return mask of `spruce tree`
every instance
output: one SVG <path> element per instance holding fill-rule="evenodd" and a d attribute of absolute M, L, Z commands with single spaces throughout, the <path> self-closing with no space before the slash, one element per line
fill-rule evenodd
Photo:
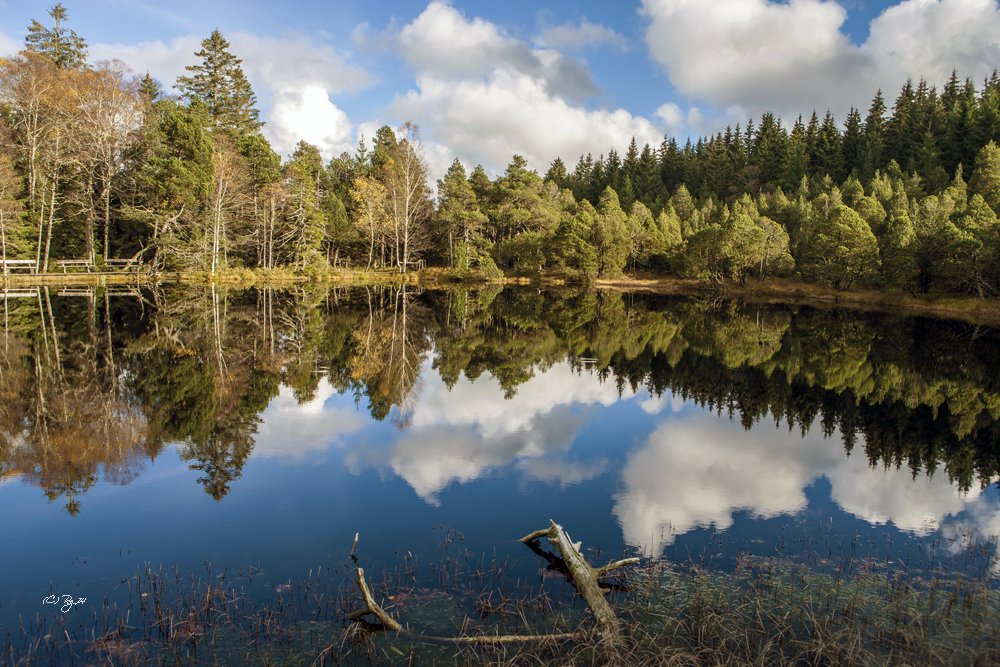
<path fill-rule="evenodd" d="M 217 128 L 233 131 L 239 135 L 253 134 L 265 124 L 259 120 L 259 112 L 255 107 L 257 99 L 240 66 L 242 61 L 228 51 L 230 45 L 216 29 L 211 35 L 202 42 L 202 50 L 194 54 L 204 59 L 201 65 L 186 66 L 187 71 L 194 72 L 193 76 L 178 77 L 175 87 L 189 100 L 199 99 L 204 102 L 214 123 Z"/>
<path fill-rule="evenodd" d="M 867 181 L 874 177 L 876 171 L 884 166 L 883 160 L 885 139 L 884 120 L 884 115 L 886 108 L 881 89 L 879 89 L 869 109 L 864 126 L 864 140 L 861 158 L 861 174 L 862 180 Z"/>
<path fill-rule="evenodd" d="M 848 115 L 842 140 L 843 169 L 845 173 L 849 175 L 856 172 L 860 175 L 862 167 L 863 137 L 863 132 L 860 114 L 857 109 L 852 106 Z"/>
<path fill-rule="evenodd" d="M 85 40 L 77 35 L 74 31 L 67 31 L 61 25 L 68 17 L 67 11 L 59 2 L 48 11 L 54 22 L 53 29 L 46 28 L 34 19 L 28 29 L 28 34 L 25 38 L 26 52 L 38 54 L 51 61 L 60 69 L 65 69 L 85 66 L 87 55 L 87 46 Z"/>

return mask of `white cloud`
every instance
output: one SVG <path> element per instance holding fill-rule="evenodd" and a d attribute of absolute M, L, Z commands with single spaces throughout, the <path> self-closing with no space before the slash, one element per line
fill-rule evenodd
<path fill-rule="evenodd" d="M 799 434 L 760 425 L 747 433 L 738 421 L 721 419 L 709 413 L 702 412 L 689 417 L 664 421 L 650 435 L 644 447 L 630 454 L 622 472 L 623 490 L 615 496 L 614 514 L 619 519 L 627 543 L 650 549 L 670 545 L 675 537 L 696 527 L 713 525 L 724 530 L 732 524 L 734 511 L 747 510 L 758 516 L 769 517 L 797 512 L 806 505 L 804 488 L 823 471 L 834 466 L 843 453 L 824 441 L 818 429 L 814 429 L 803 439 Z"/>
<path fill-rule="evenodd" d="M 873 524 L 892 523 L 903 531 L 916 534 L 928 534 L 937 530 L 945 517 L 963 511 L 968 503 L 976 500 L 980 496 L 977 488 L 964 497 L 943 473 L 932 477 L 921 473 L 914 478 L 909 468 L 872 468 L 862 452 L 845 460 L 827 474 L 832 486 L 831 497 L 846 511 Z"/>
<path fill-rule="evenodd" d="M 737 420 L 721 419 L 709 413 L 701 412 L 690 416 L 664 421 L 651 433 L 643 447 L 630 454 L 622 473 L 622 491 L 615 496 L 614 514 L 619 519 L 627 543 L 651 550 L 671 544 L 676 536 L 698 527 L 714 526 L 724 530 L 732 525 L 734 512 L 747 511 L 764 519 L 798 512 L 806 506 L 805 488 L 825 475 L 831 483 L 831 498 L 845 511 L 873 524 L 892 522 L 900 530 L 919 535 L 936 531 L 950 518 L 970 508 L 976 516 L 973 523 L 990 535 L 1000 534 L 1000 513 L 982 510 L 978 490 L 963 495 L 944 475 L 913 477 L 909 469 L 872 469 L 863 455 L 845 457 L 839 436 L 824 439 L 817 423 L 804 437 L 797 431 L 771 427 L 766 419 L 747 432 Z"/>
<path fill-rule="evenodd" d="M 23 48 L 23 41 L 14 38 L 8 35 L 5 30 L 0 29 L 0 57 L 5 56 L 13 55 Z"/>
<path fill-rule="evenodd" d="M 867 67 L 870 62 L 839 29 L 848 15 L 838 3 L 815 0 L 791 0 L 787 4 L 762 0 L 644 0 L 639 12 L 649 19 L 646 40 L 652 57 L 666 69 L 671 81 L 682 95 L 724 107 L 737 103 L 754 108 L 765 107 L 780 112 L 807 104 L 821 108 L 839 104 L 846 93 L 854 90 L 853 76 Z"/>
<path fill-rule="evenodd" d="M 658 146 L 664 132 L 645 118 L 634 116 L 624 110 L 590 110 L 571 104 L 546 90 L 544 83 L 535 78 L 508 70 L 497 70 L 487 80 L 473 79 L 449 80 L 428 76 L 418 77 L 419 91 L 411 91 L 393 102 L 395 115 L 415 120 L 436 140 L 448 146 L 466 163 L 480 163 L 500 172 L 515 153 L 525 156 L 530 167 L 544 172 L 550 162 L 558 156 L 574 162 L 576 156 L 592 152 L 597 147 L 626 146 L 634 135 L 640 146 L 647 142 Z"/>
<path fill-rule="evenodd" d="M 352 140 L 353 128 L 345 113 L 331 101 L 330 96 L 362 89 L 371 83 L 371 78 L 365 70 L 350 64 L 332 47 L 314 44 L 307 37 L 292 35 L 280 39 L 237 32 L 228 36 L 231 52 L 243 60 L 242 67 L 258 97 L 265 121 L 264 133 L 278 154 L 289 155 L 299 140 L 305 140 L 318 146 L 327 159 L 355 146 Z M 131 44 L 96 44 L 89 47 L 92 59 L 118 58 L 140 73 L 148 71 L 163 84 L 167 94 L 177 92 L 171 88 L 177 76 L 190 74 L 183 68 L 202 62 L 193 54 L 201 49 L 202 37 L 189 35 L 166 42 L 160 41 Z"/>
<path fill-rule="evenodd" d="M 840 3 L 830 0 L 643 0 L 639 13 L 648 20 L 646 40 L 651 57 L 663 67 L 679 93 L 692 102 L 701 101 L 726 110 L 725 114 L 714 116 L 704 130 L 691 126 L 696 131 L 711 131 L 728 122 L 770 110 L 789 121 L 801 114 L 830 109 L 842 123 L 850 106 L 865 108 L 879 87 L 891 101 L 906 79 L 925 77 L 933 84 L 942 85 L 953 69 L 979 80 L 988 75 L 1000 60 L 1000 10 L 996 0 L 906 0 L 888 8 L 871 22 L 869 39 L 859 48 L 841 31 L 848 13 Z"/>
<path fill-rule="evenodd" d="M 272 96 L 272 105 L 263 131 L 275 150 L 286 158 L 290 154 L 299 140 L 304 140 L 318 147 L 325 158 L 329 159 L 345 151 L 353 151 L 356 145 L 351 140 L 352 126 L 346 114 L 331 102 L 325 89 L 320 86 L 309 86 L 296 90 L 281 91 Z"/>
<path fill-rule="evenodd" d="M 668 132 L 676 134 L 684 127 L 685 122 L 684 113 L 676 103 L 669 102 L 660 106 L 656 111 L 657 116 L 661 119 L 668 129 Z"/>
<path fill-rule="evenodd" d="M 558 364 L 518 386 L 517 394 L 509 400 L 503 400 L 503 389 L 494 377 L 480 377 L 474 383 L 462 375 L 450 391 L 428 361 L 422 372 L 426 382 L 411 420 L 412 427 L 385 451 L 357 450 L 348 457 L 348 468 L 356 473 L 366 466 L 388 468 L 405 480 L 420 498 L 437 506 L 439 493 L 452 483 L 467 483 L 480 478 L 499 468 L 513 464 L 527 479 L 566 486 L 595 478 L 607 469 L 608 461 L 583 462 L 568 460 L 568 454 L 577 433 L 590 418 L 572 406 L 612 405 L 619 400 L 617 388 L 611 383 L 602 383 L 592 374 L 577 375 L 566 363 Z M 626 392 L 622 397 L 630 398 L 633 394 Z"/>
<path fill-rule="evenodd" d="M 658 396 L 650 394 L 645 400 L 640 403 L 640 408 L 648 414 L 658 414 L 669 406 L 673 412 L 678 412 L 683 408 L 685 403 L 683 398 L 668 391 L 665 391 Z"/>
<path fill-rule="evenodd" d="M 611 111 L 582 107 L 583 101 L 599 93 L 585 64 L 552 49 L 532 49 L 526 42 L 507 35 L 501 28 L 481 18 L 468 19 L 454 7 L 432 1 L 424 12 L 399 32 L 399 48 L 406 61 L 417 70 L 417 89 L 397 97 L 390 109 L 397 118 L 417 121 L 431 140 L 447 147 L 466 164 L 481 163 L 493 172 L 500 172 L 515 153 L 526 157 L 531 167 L 543 171 L 556 156 L 571 160 L 598 147 L 627 145 L 634 135 L 638 143 L 660 144 L 663 130 L 645 118 L 633 116 L 623 109 Z M 445 169 L 451 159 L 442 159 Z"/>
<path fill-rule="evenodd" d="M 270 457 L 297 460 L 322 453 L 340 442 L 341 438 L 361 430 L 368 422 L 367 417 L 352 409 L 336 409 L 326 405 L 327 400 L 337 393 L 324 377 L 320 382 L 313 400 L 300 405 L 296 399 L 293 390 L 285 386 L 280 387 L 279 395 L 272 400 L 261 416 L 262 420 L 255 437 L 254 456 Z"/>
<path fill-rule="evenodd" d="M 246 33 L 234 33 L 231 39 L 231 51 L 243 59 L 243 69 L 255 87 L 270 91 L 299 90 L 310 87 L 321 86 L 331 95 L 363 89 L 371 83 L 371 77 L 364 69 L 347 63 L 343 57 L 330 46 L 313 44 L 308 38 L 295 35 L 280 39 L 268 37 L 260 37 Z"/>
<path fill-rule="evenodd" d="M 506 36 L 497 26 L 479 17 L 468 20 L 456 9 L 440 2 L 431 2 L 420 15 L 400 31 L 398 41 L 400 52 L 411 65 L 421 71 L 445 76 L 474 75 L 483 74 L 498 66 L 509 65 L 521 68 L 530 68 L 533 63 L 533 56 L 530 48 L 520 40 Z"/>
<path fill-rule="evenodd" d="M 584 16 L 577 25 L 570 22 L 544 30 L 535 40 L 536 45 L 543 47 L 571 51 L 579 50 L 588 47 L 594 47 L 608 45 L 622 51 L 627 51 L 627 42 L 622 35 L 604 25 L 592 23 Z"/>
<path fill-rule="evenodd" d="M 862 49 L 879 63 L 878 82 L 885 92 L 896 92 L 907 77 L 917 78 L 923 76 L 933 83 L 943 83 L 955 68 L 960 77 L 973 76 L 979 84 L 1000 62 L 1000 9 L 996 0 L 907 0 L 887 9 L 871 23 L 869 38 Z"/>
<path fill-rule="evenodd" d="M 89 56 L 90 60 L 111 59 L 119 59 L 141 75 L 148 72 L 163 85 L 165 95 L 177 93 L 172 87 L 177 77 L 190 74 L 184 68 L 190 65 L 197 65 L 201 60 L 193 54 L 200 50 L 202 38 L 195 35 L 188 35 L 165 42 L 161 40 L 131 44 L 112 44 L 98 43 L 89 45 Z"/>

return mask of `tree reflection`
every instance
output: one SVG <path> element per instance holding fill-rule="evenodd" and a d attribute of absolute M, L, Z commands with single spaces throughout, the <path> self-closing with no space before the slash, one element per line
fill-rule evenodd
<path fill-rule="evenodd" d="M 804 432 L 818 423 L 825 436 L 839 432 L 849 453 L 861 445 L 872 466 L 910 467 L 914 475 L 940 470 L 964 488 L 1000 474 L 1000 387 L 994 369 L 1000 341 L 997 329 L 954 322 L 842 311 L 597 291 L 575 292 L 488 287 L 428 292 L 407 284 L 360 287 L 232 290 L 178 286 L 118 295 L 106 288 L 67 290 L 59 297 L 42 288 L 3 293 L 3 338 L 0 350 L 0 476 L 17 475 L 78 514 L 84 494 L 99 481 L 128 485 L 168 443 L 174 443 L 209 495 L 219 502 L 233 489 L 253 451 L 261 415 L 284 383 L 300 404 L 314 401 L 322 377 L 338 392 L 352 394 L 375 420 L 389 419 L 403 430 L 412 423 L 428 361 L 451 390 L 463 374 L 470 382 L 489 373 L 509 400 L 531 378 L 565 359 L 575 373 L 593 372 L 621 392 L 647 389 L 654 397 L 669 392 L 739 421 L 747 429 L 767 418 Z"/>

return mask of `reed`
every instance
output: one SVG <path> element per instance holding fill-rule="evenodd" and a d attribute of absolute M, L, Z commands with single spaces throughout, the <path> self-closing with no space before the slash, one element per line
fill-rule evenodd
<path fill-rule="evenodd" d="M 525 567 L 511 558 L 468 551 L 460 530 L 441 527 L 437 557 L 424 564 L 407 544 L 397 550 L 395 562 L 370 568 L 373 596 L 416 637 L 384 632 L 378 626 L 346 619 L 360 603 L 353 582 L 354 555 L 310 570 L 303 582 L 280 584 L 261 597 L 261 569 L 219 570 L 206 562 L 201 576 L 183 575 L 179 568 L 139 567 L 88 619 L 58 614 L 23 619 L 19 628 L 0 639 L 0 665 L 6 667 L 44 665 L 494 665 L 501 667 L 520 665 L 824 665 L 828 666 L 994 664 L 1000 659 L 1000 593 L 996 585 L 996 541 L 967 536 L 945 567 L 933 554 L 941 549 L 940 536 L 919 545 L 922 556 L 909 561 L 874 551 L 855 537 L 849 543 L 824 545 L 790 534 L 769 557 L 742 551 L 725 571 L 711 565 L 712 543 L 688 559 L 645 556 L 641 565 L 611 582 L 610 599 L 623 623 L 626 641 L 610 646 L 598 639 L 587 610 L 565 579 L 547 567 L 525 577 Z M 459 645 L 419 637 L 572 632 L 581 629 L 580 641 L 488 646 Z"/>

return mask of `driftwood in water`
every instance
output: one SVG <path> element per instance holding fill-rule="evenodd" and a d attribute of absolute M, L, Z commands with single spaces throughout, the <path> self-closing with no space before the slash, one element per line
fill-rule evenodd
<path fill-rule="evenodd" d="M 574 544 L 561 526 L 550 520 L 550 529 L 535 531 L 520 540 L 549 560 L 554 560 L 536 547 L 535 542 L 541 538 L 546 537 L 559 553 L 573 584 L 585 600 L 593 613 L 602 637 L 615 643 L 621 639 L 621 631 L 617 617 L 604 596 L 604 590 L 599 585 L 599 579 L 610 571 L 639 562 L 639 558 L 630 558 L 614 562 L 599 568 L 592 568 L 582 556 L 580 543 Z M 363 569 L 359 565 L 356 579 L 365 607 L 347 615 L 347 619 L 356 620 L 370 614 L 377 617 L 385 629 L 429 641 L 462 644 L 497 644 L 567 640 L 583 638 L 581 633 L 557 633 L 542 635 L 490 635 L 459 637 L 437 637 L 418 634 L 405 629 L 375 601 L 367 584 Z M 357 562 L 354 552 L 359 539 L 356 534 L 350 557 Z"/>
<path fill-rule="evenodd" d="M 620 626 L 616 615 L 604 596 L 604 592 L 599 585 L 600 577 L 614 569 L 639 562 L 639 558 L 630 558 L 614 562 L 597 569 L 592 568 L 582 556 L 580 543 L 573 543 L 568 534 L 561 526 L 550 520 L 550 529 L 535 531 L 520 540 L 529 545 L 543 537 L 547 538 L 562 558 L 577 590 L 585 600 L 593 613 L 601 633 L 605 639 L 616 641 L 620 638 Z"/>
<path fill-rule="evenodd" d="M 376 616 L 388 630 L 396 631 L 398 632 L 403 630 L 402 626 L 380 607 L 375 601 L 367 585 L 363 569 L 359 566 L 357 569 L 357 577 L 356 582 L 366 606 L 362 609 L 353 612 L 347 615 L 348 619 L 355 620 L 367 614 L 372 614 Z M 357 542 L 357 536 L 355 539 L 355 547 Z M 352 546 L 352 556 L 354 548 Z"/>

